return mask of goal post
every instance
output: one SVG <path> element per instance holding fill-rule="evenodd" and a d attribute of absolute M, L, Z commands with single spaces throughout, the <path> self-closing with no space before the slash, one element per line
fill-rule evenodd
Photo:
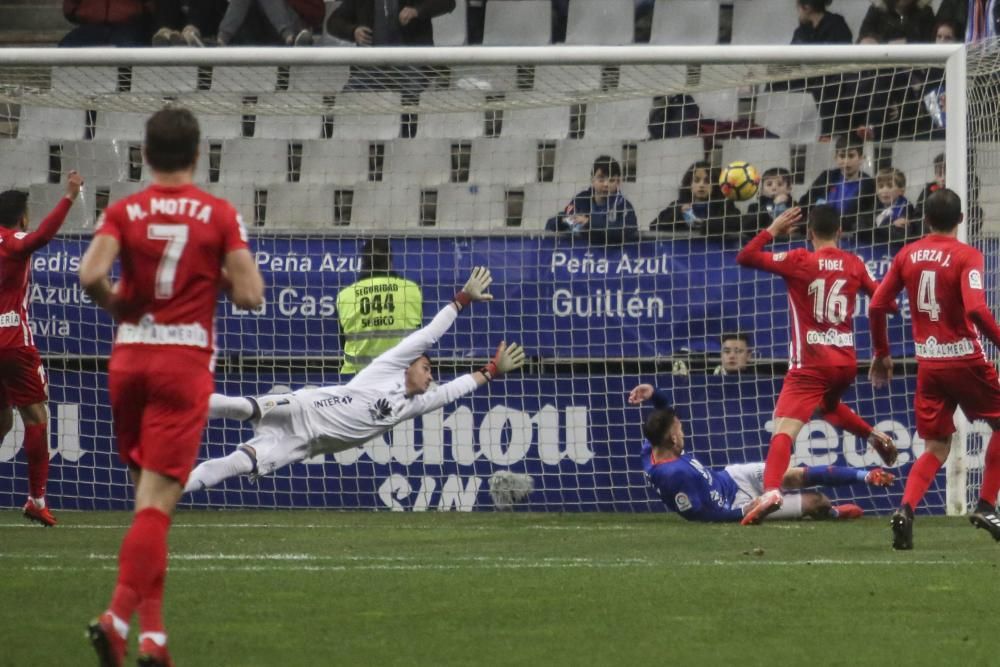
<path fill-rule="evenodd" d="M 532 358 L 525 370 L 358 448 L 301 462 L 255 482 L 239 479 L 184 499 L 193 507 L 317 507 L 407 510 L 493 509 L 489 486 L 496 472 L 531 476 L 534 487 L 516 507 L 534 510 L 662 511 L 662 505 L 644 479 L 639 455 L 643 410 L 627 404 L 626 395 L 640 381 L 666 388 L 686 423 L 687 449 L 712 468 L 764 459 L 789 341 L 787 304 L 781 280 L 736 266 L 735 253 L 762 221 L 749 201 L 689 200 L 693 181 L 735 160 L 748 161 L 799 198 L 817 196 L 812 185 L 837 163 L 838 136 L 865 137 L 858 164 L 872 182 L 861 207 L 844 209 L 844 222 L 860 230 L 845 241 L 880 279 L 900 242 L 920 227 L 894 224 L 909 209 L 879 200 L 875 181 L 903 177 L 902 193 L 915 207 L 940 163 L 948 186 L 962 194 L 968 213 L 961 237 L 985 251 L 992 303 L 998 266 L 1000 135 L 990 121 L 1000 95 L 995 79 L 996 45 L 623 47 L 523 47 L 248 49 L 0 49 L 0 189 L 27 189 L 35 222 L 58 197 L 68 168 L 81 169 L 88 184 L 62 235 L 34 257 L 31 317 L 51 383 L 52 505 L 57 508 L 124 508 L 129 494 L 125 473 L 114 453 L 105 371 L 113 324 L 80 293 L 74 273 L 101 208 L 149 183 L 140 152 L 144 118 L 170 100 L 196 111 L 204 131 L 195 183 L 234 202 L 250 229 L 252 250 L 268 285 L 266 305 L 255 313 L 219 306 L 217 387 L 225 393 L 255 395 L 282 387 L 341 383 L 342 344 L 335 296 L 360 276 L 362 243 L 372 237 L 389 238 L 394 271 L 422 286 L 424 323 L 446 303 L 474 264 L 493 269 L 495 302 L 475 305 L 433 352 L 438 380 L 475 369 L 501 340 L 520 340 Z M 854 313 L 860 377 L 846 399 L 867 420 L 898 438 L 905 472 L 922 449 L 912 414 L 915 368 L 908 316 L 891 319 L 892 352 L 904 368 L 887 393 L 873 390 L 863 373 L 871 354 L 864 298 Z M 978 492 L 983 453 L 982 425 L 961 419 L 952 458 L 928 494 L 927 509 L 961 515 Z M 866 466 L 878 464 L 866 444 L 815 419 L 796 441 L 793 464 Z M 0 506 L 20 506 L 27 485 L 19 423 L 0 445 Z M 868 511 L 885 512 L 898 503 L 902 485 L 885 490 L 856 486 L 826 491 L 836 500 L 856 499 Z M 212 421 L 200 457 L 220 457 L 252 434 L 236 423 Z M 743 372 L 717 373 L 725 334 L 743 334 L 752 350 Z M 620 168 L 620 191 L 576 197 L 599 184 L 593 166 L 604 155 Z"/>

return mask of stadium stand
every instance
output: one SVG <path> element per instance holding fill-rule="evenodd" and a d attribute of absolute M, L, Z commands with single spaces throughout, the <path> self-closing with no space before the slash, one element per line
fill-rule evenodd
<path fill-rule="evenodd" d="M 808 93 L 762 92 L 756 95 L 754 119 L 757 124 L 766 127 L 779 137 L 801 142 L 817 141 L 822 126 L 818 108 L 812 95 Z"/>
<path fill-rule="evenodd" d="M 732 31 L 731 44 L 785 44 L 790 43 L 792 35 L 798 24 L 794 3 L 786 0 L 733 0 Z"/>
<path fill-rule="evenodd" d="M 368 181 L 369 141 L 352 140 L 335 141 L 318 140 L 302 142 L 301 165 L 299 175 L 299 182 L 320 185 L 329 183 L 344 186 Z"/>
<path fill-rule="evenodd" d="M 22 188 L 35 183 L 44 182 L 48 179 L 49 167 L 49 155 L 50 151 L 48 142 L 40 139 L 25 139 L 0 139 L 0 180 L 5 186 Z"/>
<path fill-rule="evenodd" d="M 575 45 L 624 45 L 633 43 L 634 27 L 634 13 L 631 3 L 616 3 L 603 0 L 573 0 L 569 5 L 567 19 L 566 44 Z"/>
<path fill-rule="evenodd" d="M 720 26 L 720 9 L 718 0 L 657 0 L 653 13 L 650 44 L 687 46 L 692 45 L 708 45 L 717 43 Z"/>
<path fill-rule="evenodd" d="M 510 0 L 503 2 L 487 2 L 485 9 L 485 18 L 483 46 L 529 46 L 548 45 L 551 40 L 551 6 L 549 0 Z"/>

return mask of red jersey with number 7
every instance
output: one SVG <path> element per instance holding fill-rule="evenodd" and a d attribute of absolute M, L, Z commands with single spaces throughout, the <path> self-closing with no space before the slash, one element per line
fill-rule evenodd
<path fill-rule="evenodd" d="M 985 301 L 983 255 L 976 249 L 952 237 L 938 234 L 931 234 L 905 246 L 897 253 L 870 306 L 871 328 L 876 356 L 889 356 L 889 349 L 885 313 L 892 308 L 897 294 L 905 287 L 908 293 L 916 357 L 920 363 L 947 364 L 985 361 L 985 357 L 976 326 L 995 343 L 1000 344 L 1000 331 Z"/>
<path fill-rule="evenodd" d="M 737 254 L 737 263 L 783 276 L 787 287 L 790 311 L 790 341 L 789 345 L 790 369 L 856 365 L 853 326 L 853 317 L 858 290 L 873 295 L 877 286 L 863 261 L 856 255 L 836 247 L 825 247 L 815 251 L 799 248 L 784 252 L 764 252 L 763 247 L 774 238 L 764 229 Z"/>
<path fill-rule="evenodd" d="M 190 185 L 171 187 L 154 185 L 116 202 L 106 209 L 95 233 L 113 236 L 120 244 L 121 277 L 118 288 L 123 307 L 114 346 L 180 346 L 203 350 L 210 355 L 214 345 L 214 320 L 224 258 L 227 253 L 247 247 L 246 231 L 233 205 Z"/>

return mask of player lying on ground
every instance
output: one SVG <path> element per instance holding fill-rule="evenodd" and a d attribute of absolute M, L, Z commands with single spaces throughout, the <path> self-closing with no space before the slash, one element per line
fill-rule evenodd
<path fill-rule="evenodd" d="M 258 399 L 213 395 L 210 401 L 210 416 L 254 421 L 255 436 L 228 456 L 203 462 L 192 472 L 184 491 L 192 491 L 213 487 L 225 479 L 242 474 L 267 475 L 279 468 L 320 453 L 333 453 L 358 446 L 392 429 L 395 425 L 451 403 L 502 374 L 520 368 L 525 360 L 524 350 L 515 342 L 509 346 L 501 342 L 492 361 L 478 371 L 432 388 L 431 363 L 426 353 L 453 324 L 458 314 L 473 302 L 493 299 L 487 290 L 492 281 L 489 269 L 477 266 L 462 290 L 427 326 L 411 334 L 376 359 L 345 385 L 300 390 L 287 394 L 265 396 Z"/>
<path fill-rule="evenodd" d="M 11 190 L 0 193 L 0 430 L 1 440 L 13 426 L 12 406 L 17 408 L 24 424 L 23 448 L 28 462 L 29 495 L 22 513 L 28 519 L 50 527 L 58 523 L 45 502 L 49 462 L 48 427 L 49 415 L 47 407 L 48 391 L 45 372 L 29 326 L 27 305 L 32 254 L 49 243 L 60 229 L 84 182 L 76 171 L 70 171 L 67 178 L 65 195 L 34 232 L 28 232 L 28 196 L 23 191 Z"/>
<path fill-rule="evenodd" d="M 643 429 L 645 439 L 641 454 L 645 473 L 667 507 L 689 521 L 714 522 L 741 522 L 753 502 L 763 491 L 764 462 L 729 465 L 722 470 L 711 470 L 702 465 L 693 455 L 684 453 L 683 424 L 670 404 L 665 391 L 653 391 L 652 385 L 644 384 L 633 388 L 628 401 L 635 406 L 652 397 L 656 408 L 646 419 Z M 879 468 L 868 470 L 847 467 L 814 466 L 789 468 L 782 477 L 781 487 L 787 492 L 815 486 L 842 486 L 861 482 L 880 487 L 889 486 L 895 479 L 894 475 Z M 816 490 L 786 493 L 782 506 L 771 515 L 776 519 L 797 519 L 803 517 L 818 519 L 850 519 L 862 516 L 863 509 L 853 504 L 833 505 L 828 497 Z"/>
<path fill-rule="evenodd" d="M 776 426 L 769 445 L 764 474 L 764 492 L 747 512 L 742 524 L 757 524 L 782 504 L 781 484 L 790 463 L 793 443 L 804 425 L 818 409 L 826 421 L 870 442 L 887 466 L 893 465 L 897 457 L 896 447 L 887 435 L 877 432 L 840 400 L 858 374 L 852 323 L 856 297 L 859 290 L 873 295 L 877 286 L 859 257 L 838 247 L 841 230 L 840 215 L 828 206 L 813 206 L 809 212 L 807 238 L 815 249 L 798 248 L 785 252 L 765 252 L 764 247 L 775 238 L 787 236 L 801 220 L 801 210 L 797 207 L 786 210 L 742 249 L 736 257 L 738 264 L 772 273 L 784 278 L 788 291 L 791 316 L 789 368 L 774 410 Z"/>
<path fill-rule="evenodd" d="M 953 415 L 959 406 L 969 420 L 984 419 L 993 430 L 985 454 L 983 476 L 977 508 L 968 517 L 974 526 L 985 529 L 1000 542 L 1000 518 L 995 507 L 1000 487 L 1000 383 L 995 367 L 986 359 L 980 339 L 980 333 L 1000 347 L 1000 330 L 985 299 L 984 257 L 980 251 L 957 240 L 958 226 L 963 218 L 960 198 L 952 190 L 941 189 L 926 198 L 923 218 L 928 232 L 923 238 L 903 247 L 896 255 L 883 282 L 872 299 L 869 311 L 875 357 L 869 374 L 875 387 L 885 386 L 892 377 L 893 366 L 887 333 L 886 316 L 894 307 L 897 294 L 905 287 L 911 306 L 913 336 L 918 364 L 917 386 L 914 401 L 918 435 L 925 440 L 925 451 L 910 468 L 900 509 L 892 516 L 893 549 L 912 550 L 913 512 L 949 454 L 954 426 Z"/>

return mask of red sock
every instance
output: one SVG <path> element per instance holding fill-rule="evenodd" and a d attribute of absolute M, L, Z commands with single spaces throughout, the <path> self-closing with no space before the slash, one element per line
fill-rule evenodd
<path fill-rule="evenodd" d="M 790 464 L 792 452 L 792 439 L 788 434 L 778 433 L 773 436 L 770 443 L 764 470 L 763 481 L 765 490 L 780 489 L 785 474 Z"/>
<path fill-rule="evenodd" d="M 137 609 L 139 618 L 140 633 L 153 632 L 165 633 L 162 617 L 162 601 L 165 575 L 165 571 L 158 579 L 152 583 L 147 593 L 140 602 Z"/>
<path fill-rule="evenodd" d="M 871 426 L 856 414 L 852 409 L 841 401 L 834 410 L 824 413 L 823 417 L 827 422 L 836 427 L 849 432 L 859 437 L 867 439 L 873 430 Z"/>
<path fill-rule="evenodd" d="M 156 584 L 158 580 L 161 586 L 166 569 L 167 555 L 167 535 L 171 521 L 169 516 L 155 508 L 146 508 L 135 515 L 132 525 L 123 540 L 119 556 L 119 577 L 110 608 L 111 612 L 127 623 L 136 609 L 151 594 L 156 594 Z M 162 597 L 162 588 L 158 594 Z"/>
<path fill-rule="evenodd" d="M 931 452 L 925 452 L 919 457 L 910 470 L 905 486 L 902 503 L 912 509 L 916 509 L 943 463 Z"/>
<path fill-rule="evenodd" d="M 989 441 L 985 455 L 983 477 L 980 492 L 980 498 L 986 502 L 992 507 L 996 506 L 998 494 L 1000 490 L 1000 431 L 994 431 Z"/>
<path fill-rule="evenodd" d="M 29 494 L 32 498 L 41 499 L 45 494 L 49 464 L 49 456 L 47 432 L 47 425 L 43 423 L 26 425 L 25 429 L 23 445 L 28 461 L 29 489 Z"/>

